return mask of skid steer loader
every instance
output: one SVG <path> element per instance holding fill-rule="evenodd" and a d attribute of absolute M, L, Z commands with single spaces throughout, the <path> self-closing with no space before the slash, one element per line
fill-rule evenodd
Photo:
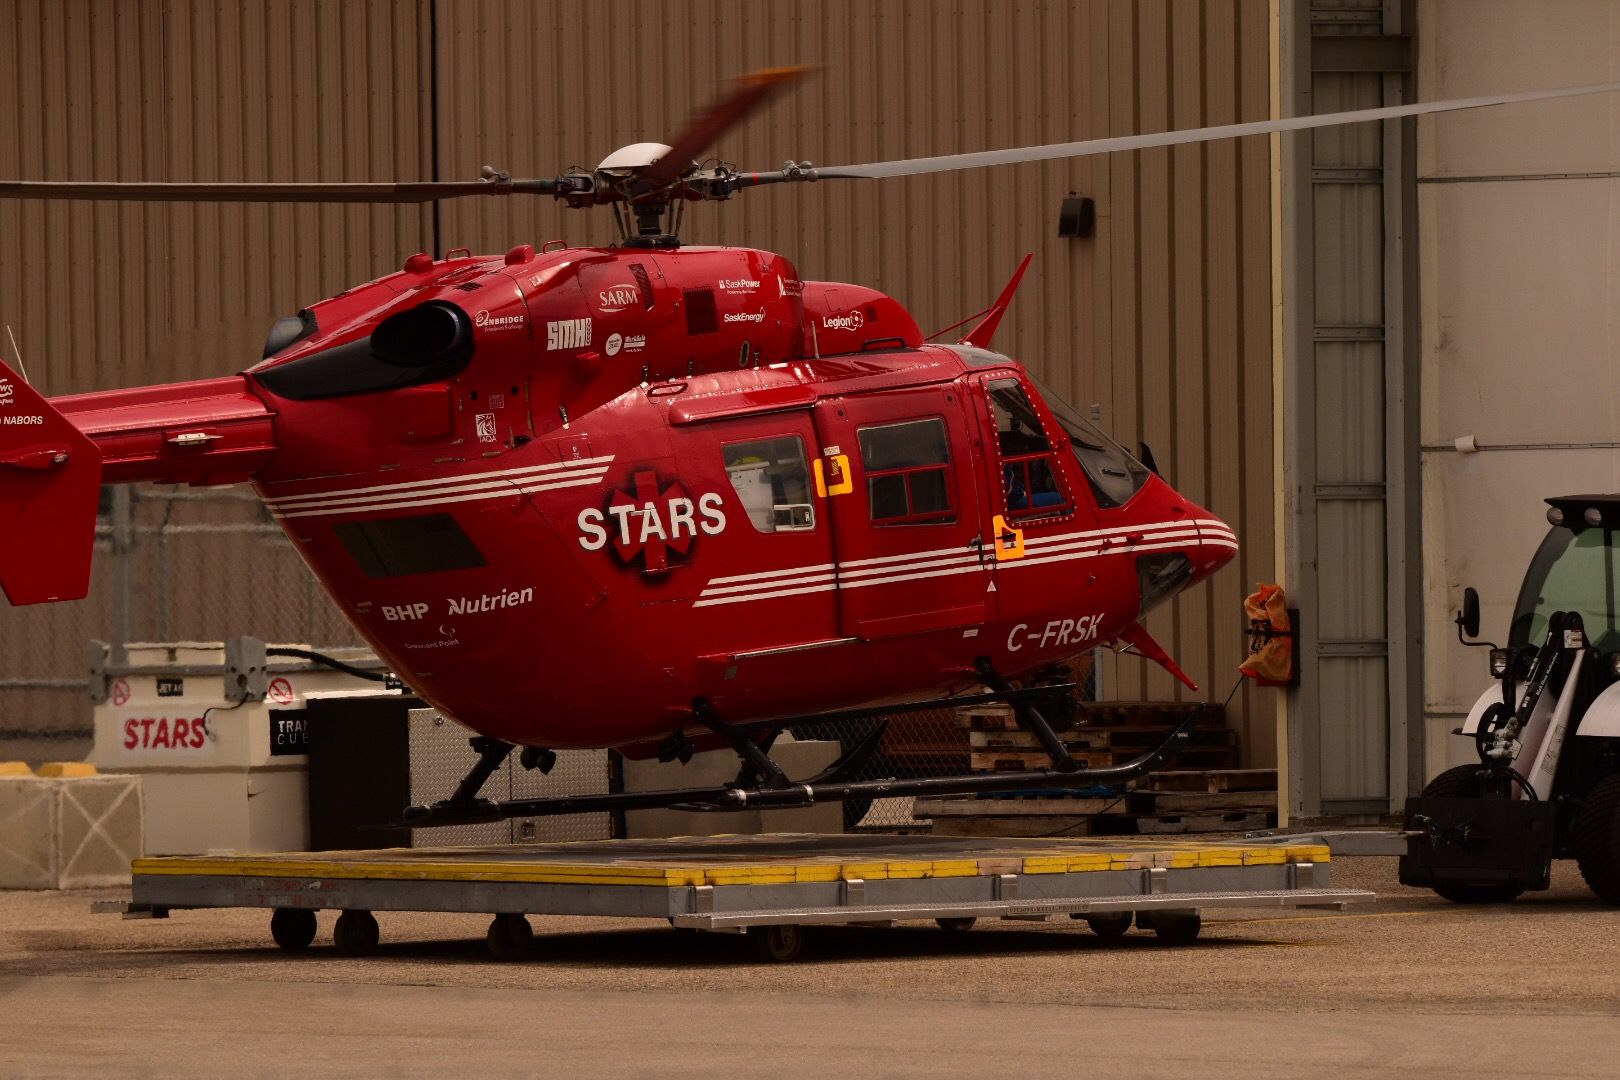
<path fill-rule="evenodd" d="M 1460 903 L 1504 902 L 1549 885 L 1552 859 L 1574 857 L 1589 888 L 1608 904 L 1620 902 L 1620 590 L 1620 494 L 1549 498 L 1550 530 L 1530 562 L 1515 605 L 1505 647 L 1470 640 L 1479 634 L 1479 595 L 1469 587 L 1456 621 L 1463 644 L 1489 647 L 1491 682 L 1454 734 L 1472 740 L 1478 761 L 1443 771 L 1405 805 L 1408 851 L 1400 863 L 1400 880 Z"/>

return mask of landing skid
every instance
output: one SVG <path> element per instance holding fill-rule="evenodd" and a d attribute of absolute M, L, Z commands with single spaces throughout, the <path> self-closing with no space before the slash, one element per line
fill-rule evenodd
<path fill-rule="evenodd" d="M 743 762 L 736 782 L 722 786 L 641 792 L 547 797 L 496 802 L 477 797 L 478 789 L 511 751 L 511 745 L 483 737 L 470 741 L 481 757 L 450 800 L 405 809 L 403 824 L 412 827 L 463 825 L 511 818 L 650 809 L 677 809 L 698 812 L 720 812 L 750 809 L 789 809 L 851 799 L 974 794 L 1034 788 L 1079 788 L 1134 779 L 1169 762 L 1189 740 L 1194 717 L 1184 720 L 1162 743 L 1123 765 L 1092 769 L 1082 768 L 1069 754 L 1040 710 L 1039 703 L 1073 691 L 1072 683 L 1025 689 L 1013 688 L 986 659 L 975 665 L 988 693 L 794 717 L 763 725 L 733 726 L 718 718 L 706 700 L 694 702 L 694 722 L 727 741 Z M 771 739 L 783 728 L 814 723 L 859 719 L 985 703 L 1011 704 L 1021 725 L 1037 737 L 1053 761 L 1050 770 L 905 779 L 842 780 L 875 755 L 884 730 L 880 725 L 823 772 L 805 781 L 790 780 L 767 754 Z"/>

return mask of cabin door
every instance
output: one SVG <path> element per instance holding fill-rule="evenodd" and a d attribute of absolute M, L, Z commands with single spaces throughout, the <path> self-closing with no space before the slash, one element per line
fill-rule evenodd
<path fill-rule="evenodd" d="M 949 629 L 973 638 L 994 612 L 994 557 L 984 551 L 988 526 L 982 518 L 983 492 L 973 464 L 973 429 L 960 386 L 942 385 L 822 400 L 815 413 L 822 450 L 814 468 L 817 490 L 832 522 L 833 555 L 837 565 L 840 630 L 846 635 L 868 640 Z"/>

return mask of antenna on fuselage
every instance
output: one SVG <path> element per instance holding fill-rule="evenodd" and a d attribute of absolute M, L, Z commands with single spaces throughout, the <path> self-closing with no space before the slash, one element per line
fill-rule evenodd
<path fill-rule="evenodd" d="M 18 372 L 31 386 L 32 382 L 26 370 L 15 335 L 9 322 L 6 326 L 7 334 L 10 340 L 13 352 L 13 357 L 16 363 Z"/>

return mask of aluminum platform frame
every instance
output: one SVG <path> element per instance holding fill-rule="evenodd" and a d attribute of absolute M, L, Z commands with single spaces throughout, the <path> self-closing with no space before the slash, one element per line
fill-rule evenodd
<path fill-rule="evenodd" d="M 1140 926 L 1216 908 L 1338 908 L 1374 900 L 1374 893 L 1331 888 L 1329 847 L 1287 838 L 1190 842 L 1153 838 L 1035 839 L 785 834 L 750 837 L 699 837 L 470 848 L 148 858 L 133 862 L 132 901 L 100 906 L 133 917 L 166 917 L 172 910 L 217 908 L 488 913 L 495 916 L 584 915 L 662 919 L 679 928 L 740 934 L 755 926 L 890 925 L 906 920 L 1042 919 L 1136 913 Z"/>

